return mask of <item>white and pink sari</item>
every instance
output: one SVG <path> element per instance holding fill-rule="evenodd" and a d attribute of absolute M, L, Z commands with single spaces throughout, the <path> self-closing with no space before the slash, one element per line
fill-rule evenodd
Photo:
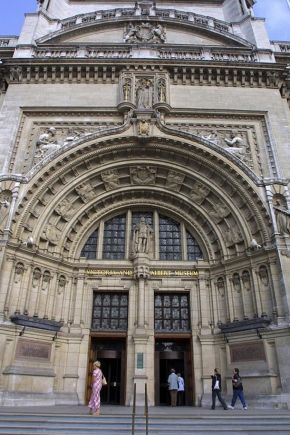
<path fill-rule="evenodd" d="M 96 368 L 93 372 L 92 391 L 90 400 L 88 406 L 94 414 L 95 413 L 100 409 L 100 393 L 102 386 L 102 379 L 103 375 L 101 370 L 100 368 Z"/>

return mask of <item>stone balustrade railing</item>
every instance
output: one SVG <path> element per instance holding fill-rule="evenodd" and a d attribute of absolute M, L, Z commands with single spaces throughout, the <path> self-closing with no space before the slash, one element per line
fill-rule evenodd
<path fill-rule="evenodd" d="M 0 37 L 0 48 L 11 47 L 15 47 L 17 43 L 18 38 L 16 37 Z"/>
<path fill-rule="evenodd" d="M 272 41 L 271 43 L 273 51 L 276 52 L 286 53 L 290 53 L 290 41 Z"/>
<path fill-rule="evenodd" d="M 65 30 L 74 27 L 92 23 L 101 20 L 110 20 L 125 17 L 136 17 L 140 16 L 144 19 L 148 17 L 152 19 L 157 18 L 163 18 L 185 22 L 187 22 L 223 33 L 224 32 L 234 34 L 231 24 L 214 18 L 208 17 L 191 12 L 180 11 L 173 9 L 163 9 L 151 8 L 147 14 L 142 13 L 137 7 L 133 8 L 117 9 L 102 10 L 91 13 L 79 15 L 61 21 L 59 30 Z"/>
<path fill-rule="evenodd" d="M 107 47 L 101 46 L 81 47 L 43 48 L 37 48 L 34 50 L 33 57 L 38 58 L 72 58 L 109 59 L 144 58 L 175 60 L 190 60 L 223 62 L 227 61 L 234 62 L 250 62 L 252 63 L 266 60 L 265 55 L 262 59 L 258 51 L 233 49 L 232 51 L 228 49 L 224 50 L 220 48 L 201 47 L 196 49 L 180 47 L 175 48 L 162 46 L 155 46 L 154 49 L 149 51 L 140 47 L 137 48 L 133 45 L 122 44 L 118 46 L 109 46 Z M 270 54 L 268 54 L 269 60 L 270 62 Z"/>

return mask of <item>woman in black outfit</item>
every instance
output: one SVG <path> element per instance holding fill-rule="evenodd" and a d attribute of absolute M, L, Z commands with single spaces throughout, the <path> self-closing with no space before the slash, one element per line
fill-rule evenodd
<path fill-rule="evenodd" d="M 212 380 L 212 405 L 211 409 L 214 410 L 215 408 L 216 396 L 225 410 L 227 410 L 228 409 L 226 404 L 224 400 L 221 395 L 221 376 L 218 369 L 216 367 L 214 370 L 214 375 L 211 376 Z"/>

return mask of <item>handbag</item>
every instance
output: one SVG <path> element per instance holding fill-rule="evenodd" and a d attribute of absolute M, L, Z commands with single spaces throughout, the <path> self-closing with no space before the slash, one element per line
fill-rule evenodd
<path fill-rule="evenodd" d="M 102 380 L 102 384 L 103 386 L 107 385 L 107 382 L 105 377 L 103 376 Z"/>

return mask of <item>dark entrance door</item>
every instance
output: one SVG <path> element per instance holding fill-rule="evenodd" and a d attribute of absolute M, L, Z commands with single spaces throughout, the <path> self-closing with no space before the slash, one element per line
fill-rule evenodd
<path fill-rule="evenodd" d="M 172 368 L 174 368 L 176 373 L 180 373 L 184 379 L 185 383 L 185 400 L 184 405 L 193 405 L 193 400 L 192 361 L 190 347 L 190 340 L 176 340 L 172 341 L 168 338 L 165 340 L 156 340 L 155 349 L 155 401 L 156 405 L 170 405 L 170 399 L 167 382 L 168 377 Z"/>
<path fill-rule="evenodd" d="M 101 363 L 101 369 L 107 381 L 107 386 L 104 386 L 101 391 L 101 404 L 123 405 L 125 401 L 125 351 L 126 339 L 110 340 L 104 340 L 97 338 L 92 338 L 91 354 L 89 371 L 88 398 L 90 397 L 92 365 L 94 361 L 99 360 Z"/>

